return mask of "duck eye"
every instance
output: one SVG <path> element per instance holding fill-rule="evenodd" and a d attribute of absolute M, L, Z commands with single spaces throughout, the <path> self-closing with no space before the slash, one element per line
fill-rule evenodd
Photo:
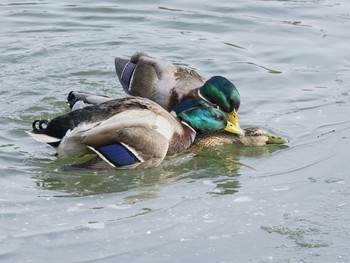
<path fill-rule="evenodd" d="M 272 139 L 275 139 L 275 136 L 271 136 Z"/>

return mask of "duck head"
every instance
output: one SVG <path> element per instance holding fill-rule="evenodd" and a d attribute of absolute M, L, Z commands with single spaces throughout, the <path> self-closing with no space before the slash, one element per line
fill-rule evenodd
<path fill-rule="evenodd" d="M 284 144 L 288 141 L 287 140 L 281 137 L 279 137 L 271 133 L 264 129 L 260 128 L 246 128 L 245 131 L 245 136 L 241 138 L 242 144 L 253 146 L 257 146 L 269 144 Z"/>
<path fill-rule="evenodd" d="M 240 95 L 236 87 L 227 79 L 221 76 L 213 76 L 205 82 L 203 86 L 199 88 L 199 95 L 206 100 L 213 104 L 218 106 L 218 108 L 226 114 L 229 120 L 235 127 L 243 132 L 243 131 L 240 127 L 238 120 L 238 111 L 240 104 Z"/>
<path fill-rule="evenodd" d="M 242 135 L 240 127 L 238 130 L 235 125 L 228 121 L 228 120 L 224 113 L 219 110 L 215 109 L 212 105 L 205 101 L 201 99 L 189 99 L 175 106 L 173 110 L 178 118 L 189 125 L 193 128 L 200 133 L 207 133 L 220 130 L 225 130 L 229 132 L 237 134 Z"/>

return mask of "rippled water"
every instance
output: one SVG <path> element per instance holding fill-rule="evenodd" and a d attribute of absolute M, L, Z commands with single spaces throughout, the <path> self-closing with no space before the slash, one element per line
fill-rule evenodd
<path fill-rule="evenodd" d="M 196 2 L 130 1 L 126 4 L 115 1 L 3 1 L 0 5 L 2 22 L 0 44 L 1 77 L 0 186 L 0 262 L 121 262 L 349 262 L 350 189 L 349 182 L 350 116 L 349 75 L 350 5 L 346 0 L 244 1 L 200 1 Z M 32 121 L 38 118 L 50 118 L 69 111 L 64 99 L 70 90 L 79 90 L 120 97 L 124 94 L 115 74 L 113 60 L 115 56 L 129 56 L 136 51 L 145 51 L 152 55 L 166 58 L 179 65 L 195 69 L 204 76 L 222 74 L 235 83 L 241 94 L 241 122 L 243 126 L 261 126 L 289 139 L 288 147 L 278 146 L 256 147 L 224 146 L 202 152 L 200 156 L 187 153 L 168 159 L 158 168 L 143 171 L 63 172 L 59 168 L 70 160 L 56 159 L 53 149 L 29 138 L 23 131 L 30 129 Z M 230 158 L 254 167 L 257 171 L 233 163 Z"/>

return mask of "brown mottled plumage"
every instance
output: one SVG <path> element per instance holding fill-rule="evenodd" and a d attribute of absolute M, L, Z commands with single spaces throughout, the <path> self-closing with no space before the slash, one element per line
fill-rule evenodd
<path fill-rule="evenodd" d="M 123 82 L 121 76 L 125 66 L 129 61 L 121 58 L 115 58 L 116 71 L 120 81 L 124 89 L 128 94 L 148 98 L 156 102 L 168 111 L 169 111 L 177 104 L 186 99 L 190 98 L 190 93 L 192 98 L 197 97 L 197 91 L 204 83 L 206 80 L 193 70 L 186 69 L 178 67 L 165 59 L 152 57 L 142 52 L 136 52 L 130 59 L 130 62 L 135 63 L 136 65 L 130 84 L 128 85 Z"/>
<path fill-rule="evenodd" d="M 286 142 L 285 140 L 272 134 L 261 128 L 247 128 L 243 130 L 245 131 L 245 135 L 241 136 L 236 134 L 229 133 L 224 131 L 219 131 L 211 133 L 203 134 L 198 134 L 192 147 L 201 149 L 216 146 L 227 144 L 240 144 L 250 146 L 262 146 L 268 144 L 282 144 Z"/>

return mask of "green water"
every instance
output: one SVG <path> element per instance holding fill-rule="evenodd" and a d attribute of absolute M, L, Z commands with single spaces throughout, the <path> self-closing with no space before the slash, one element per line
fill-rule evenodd
<path fill-rule="evenodd" d="M 350 226 L 349 200 L 350 100 L 350 54 L 349 47 L 350 5 L 347 0 L 279 1 L 199 1 L 192 3 L 185 1 L 97 1 L 4 1 L 0 3 L 1 25 L 0 51 L 1 75 L 0 97 L 1 105 L 0 124 L 0 262 L 349 262 Z M 135 171 L 63 172 L 59 167 L 74 160 L 57 159 L 52 148 L 34 141 L 25 132 L 37 118 L 49 119 L 69 111 L 64 99 L 70 90 L 78 90 L 118 97 L 125 96 L 114 72 L 114 56 L 131 56 L 136 50 L 170 60 L 178 65 L 193 68 L 206 77 L 220 74 L 230 79 L 239 89 L 241 96 L 240 121 L 243 127 L 261 126 L 289 139 L 288 147 L 270 145 L 265 147 L 224 146 L 207 150 L 197 157 L 188 152 L 165 160 L 161 166 L 152 170 Z M 230 160 L 238 161 L 256 169 L 238 165 Z"/>

